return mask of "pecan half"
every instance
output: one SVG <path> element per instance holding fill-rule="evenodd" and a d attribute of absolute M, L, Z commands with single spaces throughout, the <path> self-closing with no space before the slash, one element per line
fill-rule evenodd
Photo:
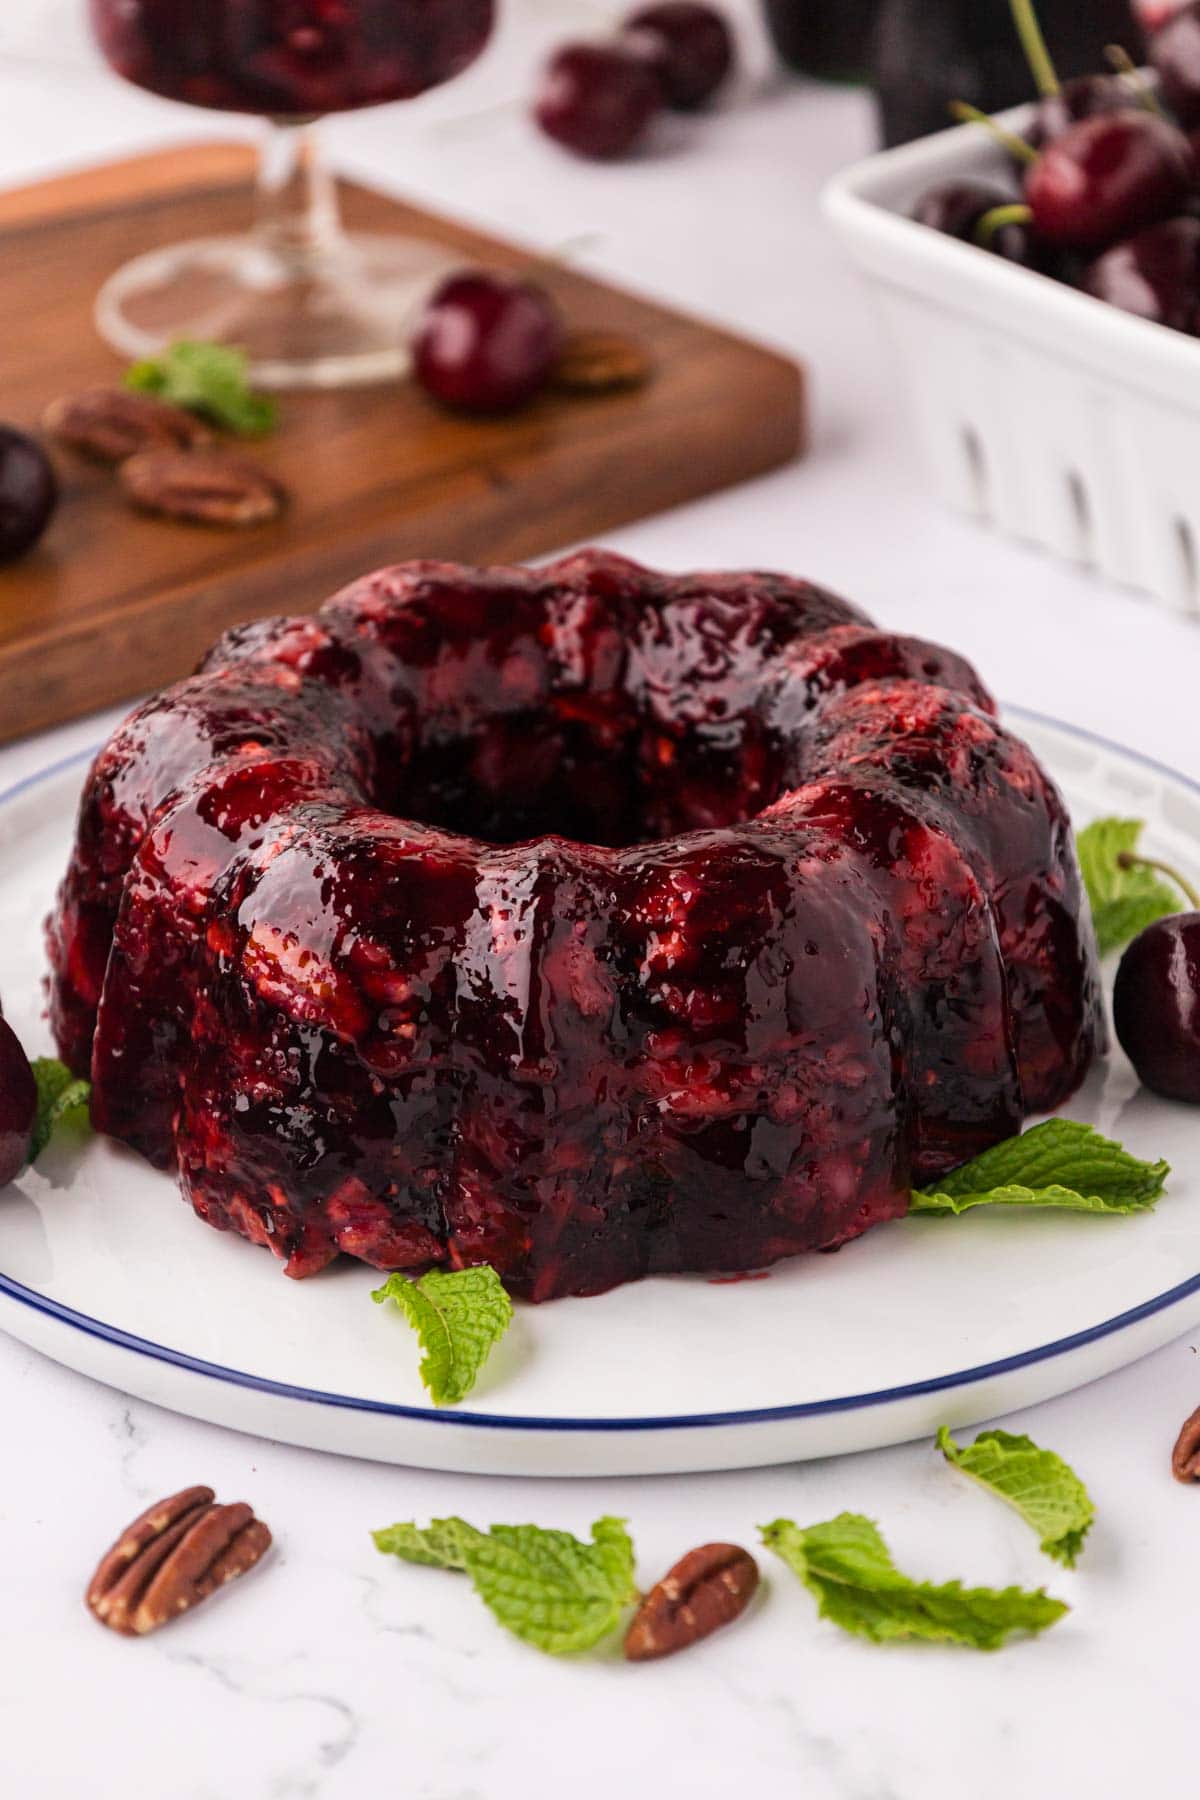
<path fill-rule="evenodd" d="M 179 451 L 149 450 L 127 459 L 119 469 L 119 478 L 130 500 L 140 509 L 179 520 L 228 527 L 254 526 L 278 517 L 287 498 L 281 485 L 258 465 L 218 450 Z"/>
<path fill-rule="evenodd" d="M 577 331 L 567 335 L 551 376 L 554 386 L 574 393 L 597 394 L 635 389 L 645 384 L 651 373 L 651 362 L 645 351 L 633 340 L 615 333 L 600 331 Z"/>
<path fill-rule="evenodd" d="M 149 395 L 126 389 L 97 387 L 53 402 L 43 414 L 43 426 L 47 433 L 77 452 L 98 461 L 113 465 L 140 451 L 152 449 L 192 449 L 213 443 L 213 433 L 190 412 Z"/>
<path fill-rule="evenodd" d="M 100 1561 L 86 1592 L 86 1605 L 101 1623 L 124 1635 L 142 1635 L 163 1625 L 208 1597 L 220 1586 L 251 1568 L 271 1545 L 271 1533 L 246 1504 L 215 1505 L 213 1489 L 197 1485 L 158 1502 L 132 1522 Z"/>
<path fill-rule="evenodd" d="M 1190 1483 L 1200 1480 L 1200 1408 L 1197 1408 L 1186 1420 L 1179 1433 L 1172 1455 L 1172 1473 L 1179 1482 Z"/>
<path fill-rule="evenodd" d="M 685 1555 L 643 1599 L 627 1631 L 624 1647 L 626 1659 L 637 1661 L 659 1658 L 682 1650 L 736 1619 L 746 1608 L 758 1584 L 759 1574 L 755 1560 L 741 1547 L 725 1543 L 713 1543 L 698 1548 Z"/>

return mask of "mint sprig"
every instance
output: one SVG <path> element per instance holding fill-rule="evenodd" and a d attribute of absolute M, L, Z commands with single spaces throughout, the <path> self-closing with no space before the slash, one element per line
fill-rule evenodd
<path fill-rule="evenodd" d="M 264 436 L 276 427 L 278 416 L 275 401 L 251 389 L 246 353 L 233 347 L 196 340 L 180 340 L 170 345 L 161 355 L 134 363 L 126 372 L 124 384 L 133 389 L 149 393 L 203 417 L 215 425 L 242 437 Z"/>
<path fill-rule="evenodd" d="M 1107 1139 L 1087 1124 L 1055 1118 L 1000 1143 L 941 1178 L 929 1189 L 912 1191 L 909 1214 L 961 1213 L 980 1205 L 1016 1205 L 1113 1214 L 1130 1214 L 1151 1210 L 1163 1191 L 1170 1168 L 1166 1161 L 1147 1162 L 1134 1157 L 1118 1143 Z"/>
<path fill-rule="evenodd" d="M 1181 910 L 1178 892 L 1151 869 L 1136 864 L 1124 868 L 1119 858 L 1136 854 L 1144 824 L 1141 820 L 1106 816 L 1077 833 L 1076 842 L 1080 867 L 1091 910 L 1101 956 L 1121 948 L 1157 919 Z"/>
<path fill-rule="evenodd" d="M 959 1446 L 944 1425 L 937 1435 L 937 1445 L 948 1462 L 1010 1504 L 1039 1535 L 1042 1552 L 1073 1569 L 1095 1517 L 1095 1508 L 1081 1479 L 1055 1452 L 1038 1447 L 1029 1437 L 995 1429 L 982 1431 L 969 1446 Z"/>
<path fill-rule="evenodd" d="M 571 1654 L 590 1649 L 616 1628 L 626 1608 L 638 1597 L 634 1577 L 634 1549 L 623 1520 L 605 1515 L 593 1524 L 590 1544 L 567 1532 L 530 1525 L 495 1525 L 483 1533 L 458 1518 L 435 1520 L 426 1529 L 404 1522 L 372 1533 L 377 1548 L 411 1562 L 465 1572 L 496 1619 L 518 1638 L 551 1655 Z"/>
<path fill-rule="evenodd" d="M 57 1058 L 36 1058 L 31 1064 L 37 1090 L 37 1108 L 29 1155 L 30 1163 L 35 1162 L 45 1149 L 61 1123 L 77 1125 L 87 1122 L 91 1088 L 89 1081 L 75 1077 L 67 1066 Z"/>
<path fill-rule="evenodd" d="M 829 1521 L 803 1529 L 785 1518 L 761 1528 L 762 1541 L 788 1564 L 818 1601 L 819 1613 L 846 1631 L 877 1643 L 903 1639 L 946 1642 L 984 1650 L 997 1649 L 1014 1633 L 1037 1633 L 1054 1624 L 1069 1608 L 1040 1590 L 965 1588 L 957 1581 L 939 1585 L 915 1581 L 898 1570 L 875 1523 L 862 1515 L 844 1513 Z"/>
<path fill-rule="evenodd" d="M 437 1406 L 457 1403 L 470 1391 L 494 1344 L 504 1335 L 512 1320 L 512 1302 L 493 1268 L 483 1265 L 452 1272 L 433 1271 L 415 1280 L 395 1271 L 371 1296 L 376 1303 L 394 1300 L 415 1330 L 424 1352 L 419 1369 L 421 1379 Z"/>

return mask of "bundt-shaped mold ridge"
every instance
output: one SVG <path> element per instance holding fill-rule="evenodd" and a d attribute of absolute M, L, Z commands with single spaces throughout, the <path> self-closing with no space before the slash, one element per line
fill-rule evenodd
<path fill-rule="evenodd" d="M 313 1273 L 341 1251 L 385 1269 L 490 1261 L 515 1291 L 537 1299 L 596 1291 L 652 1271 L 735 1271 L 841 1242 L 905 1210 L 911 1185 L 946 1170 L 1065 1098 L 1084 1073 L 1101 1037 L 1095 958 L 1066 812 L 1030 750 L 1003 730 L 971 666 L 935 645 L 875 629 L 853 606 L 810 584 L 764 573 L 661 576 L 608 553 L 586 552 L 537 571 L 408 564 L 359 581 L 312 616 L 262 621 L 225 635 L 194 675 L 138 709 L 101 751 L 85 789 L 74 850 L 50 929 L 52 1017 L 64 1057 L 92 1077 L 96 1124 L 179 1175 L 198 1214 L 270 1247 L 294 1276 Z"/>

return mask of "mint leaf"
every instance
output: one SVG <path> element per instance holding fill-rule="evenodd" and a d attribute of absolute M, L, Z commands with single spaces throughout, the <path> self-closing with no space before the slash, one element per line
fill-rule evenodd
<path fill-rule="evenodd" d="M 997 1145 L 939 1179 L 932 1189 L 912 1191 L 909 1213 L 960 1213 L 982 1204 L 1023 1205 L 1112 1214 L 1127 1214 L 1151 1210 L 1163 1190 L 1170 1168 L 1164 1160 L 1151 1163 L 1140 1160 L 1084 1123 L 1054 1118 Z"/>
<path fill-rule="evenodd" d="M 1081 870 L 1092 913 L 1099 949 L 1102 956 L 1125 945 L 1156 919 L 1180 911 L 1180 894 L 1152 870 L 1143 867 L 1121 868 L 1118 859 L 1121 854 L 1137 852 L 1144 821 L 1109 817 L 1098 820 L 1077 834 L 1076 843 Z"/>
<path fill-rule="evenodd" d="M 941 1585 L 916 1582 L 897 1570 L 876 1524 L 862 1515 L 843 1513 L 835 1519 L 804 1529 L 783 1518 L 760 1529 L 763 1542 L 787 1563 L 818 1600 L 819 1613 L 845 1630 L 878 1643 L 904 1638 L 947 1642 L 988 1650 L 1000 1647 L 1013 1632 L 1037 1633 L 1055 1623 L 1069 1608 L 1041 1590 L 966 1588 L 956 1581 Z"/>
<path fill-rule="evenodd" d="M 437 1405 L 453 1404 L 468 1394 L 493 1345 L 503 1336 L 512 1319 L 512 1302 L 493 1268 L 483 1265 L 452 1272 L 433 1271 L 413 1281 L 396 1271 L 371 1296 L 378 1303 L 394 1299 L 416 1331 L 424 1353 L 418 1373 Z"/>
<path fill-rule="evenodd" d="M 500 1623 L 522 1640 L 553 1655 L 588 1650 L 616 1627 L 626 1606 L 638 1597 L 633 1577 L 634 1550 L 623 1520 L 604 1516 L 593 1525 L 591 1543 L 582 1542 L 569 1533 L 530 1525 L 495 1525 L 483 1534 L 459 1518 L 435 1520 L 424 1530 L 411 1522 L 394 1525 L 372 1533 L 377 1548 L 408 1561 L 468 1572 L 476 1590 Z"/>
<path fill-rule="evenodd" d="M 233 347 L 193 340 L 179 340 L 157 357 L 134 363 L 126 372 L 125 382 L 128 387 L 154 394 L 165 401 L 185 408 L 238 435 L 253 437 L 268 433 L 277 425 L 277 408 L 273 400 L 254 392 L 249 385 L 248 360 L 244 352 Z"/>
<path fill-rule="evenodd" d="M 415 1564 L 460 1571 L 466 1571 L 465 1548 L 467 1543 L 481 1535 L 477 1530 L 459 1517 L 452 1516 L 444 1519 L 433 1519 L 427 1528 L 421 1528 L 412 1523 L 400 1523 L 373 1531 L 371 1535 L 378 1550 Z"/>
<path fill-rule="evenodd" d="M 1039 1448 L 1029 1437 L 995 1429 L 981 1432 L 970 1446 L 957 1446 L 946 1426 L 939 1429 L 937 1444 L 947 1461 L 1012 1505 L 1040 1537 L 1042 1551 L 1070 1568 L 1074 1566 L 1094 1519 L 1095 1509 L 1085 1487 L 1071 1468 L 1055 1452 Z"/>
<path fill-rule="evenodd" d="M 87 1121 L 91 1087 L 88 1081 L 75 1077 L 64 1063 L 54 1058 L 37 1058 L 31 1064 L 37 1088 L 37 1109 L 29 1156 L 30 1163 L 34 1163 L 47 1146 L 60 1123 L 80 1124 Z"/>

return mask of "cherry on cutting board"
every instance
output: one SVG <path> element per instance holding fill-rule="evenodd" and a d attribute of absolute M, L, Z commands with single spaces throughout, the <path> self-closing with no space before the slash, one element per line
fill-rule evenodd
<path fill-rule="evenodd" d="M 1113 996 L 1114 1024 L 1117 1036 L 1144 1086 L 1166 1097 L 1200 1104 L 1200 910 L 1162 918 L 1146 928 L 1127 948 L 1118 967 Z"/>
<path fill-rule="evenodd" d="M 1150 40 L 1150 60 L 1158 75 L 1163 98 L 1184 127 L 1200 124 L 1200 4 L 1188 4 L 1165 21 Z"/>
<path fill-rule="evenodd" d="M 23 554 L 41 537 L 57 505 L 58 485 L 52 465 L 42 448 L 33 438 L 11 426 L 0 424 L 0 563 L 8 562 Z"/>
<path fill-rule="evenodd" d="M 37 1110 L 37 1086 L 28 1058 L 11 1026 L 0 1015 L 0 1188 L 17 1178 L 28 1159 Z"/>
<path fill-rule="evenodd" d="M 450 276 L 435 290 L 418 321 L 412 345 L 414 375 L 430 395 L 451 408 L 483 414 L 508 412 L 529 400 L 545 384 L 562 348 L 562 326 L 552 300 L 535 284 L 496 272 L 468 270 Z"/>
<path fill-rule="evenodd" d="M 1200 318 L 1200 218 L 1179 217 L 1162 221 L 1107 250 L 1084 270 L 1080 285 L 1093 296 L 1130 313 L 1182 331 L 1194 331 Z"/>
<path fill-rule="evenodd" d="M 1184 134 L 1162 117 L 1143 109 L 1127 108 L 1115 113 L 1089 118 L 1069 128 L 1030 162 L 1025 175 L 1025 196 L 1036 233 L 1055 247 L 1098 251 L 1176 212 L 1197 178 L 1193 150 Z"/>
<path fill-rule="evenodd" d="M 595 159 L 610 159 L 626 154 L 636 144 L 663 103 L 662 83 L 645 57 L 624 44 L 567 43 L 552 56 L 544 68 L 534 102 L 534 118 L 543 132 L 578 155 Z"/>
<path fill-rule="evenodd" d="M 691 111 L 706 105 L 728 78 L 734 63 L 733 39 L 727 23 L 717 10 L 696 0 L 661 0 L 636 11 L 625 20 L 620 33 L 625 44 L 647 59 L 660 83 L 666 105 L 676 110 Z"/>

